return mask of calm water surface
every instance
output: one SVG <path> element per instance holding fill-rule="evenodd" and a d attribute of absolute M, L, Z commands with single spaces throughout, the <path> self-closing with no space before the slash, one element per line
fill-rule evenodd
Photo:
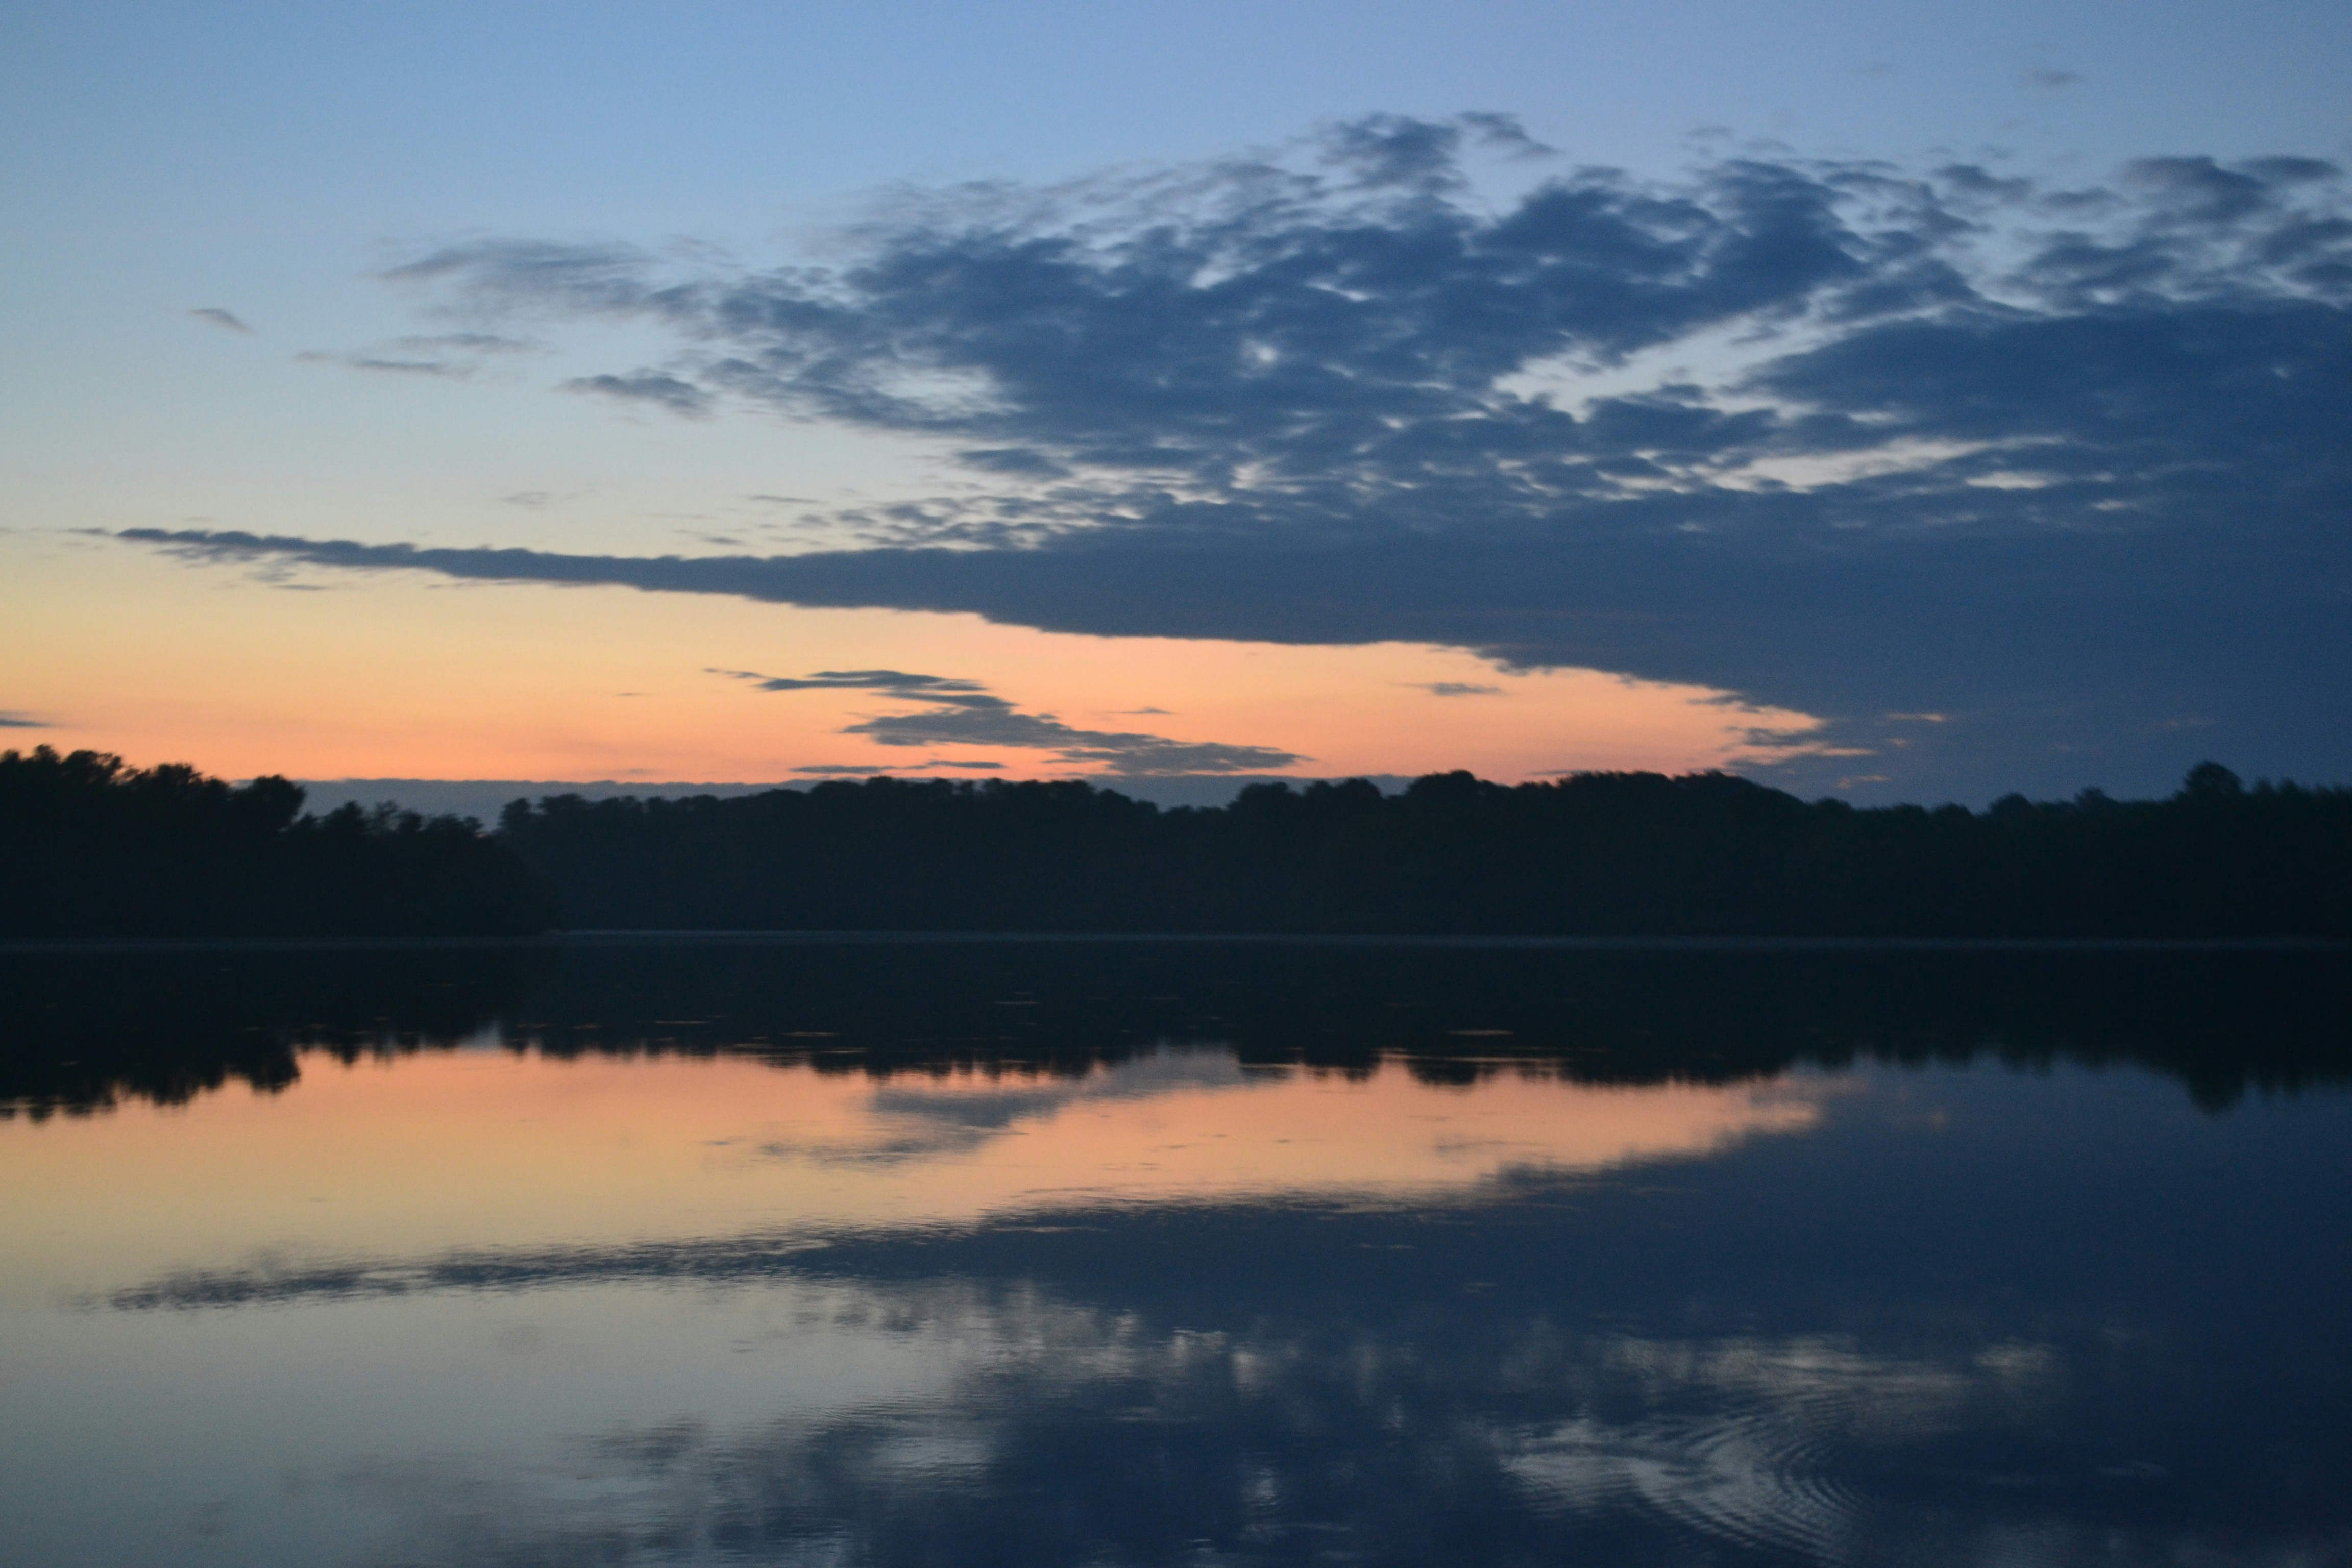
<path fill-rule="evenodd" d="M 14 958 L 0 972 L 0 1559 L 31 1564 L 1641 1563 L 2352 1563 L 2352 985 L 2343 955 L 1681 954 L 877 945 L 524 953 Z"/>

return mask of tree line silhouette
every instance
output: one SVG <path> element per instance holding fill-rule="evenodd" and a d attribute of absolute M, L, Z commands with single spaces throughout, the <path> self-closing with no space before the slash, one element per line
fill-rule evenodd
<path fill-rule="evenodd" d="M 1252 784 L 1225 808 L 1164 810 L 1087 784 L 870 780 L 730 798 L 516 801 L 502 815 L 499 832 L 553 893 L 561 922 L 570 927 L 2052 938 L 2352 935 L 2352 790 L 2242 782 L 2208 763 L 2168 800 L 2123 803 L 2092 791 L 2063 804 L 2007 797 L 1986 810 L 1814 803 L 1726 773 L 1594 773 L 1507 787 L 1460 772 L 1425 776 L 1391 797 L 1365 782 Z"/>
<path fill-rule="evenodd" d="M 734 797 L 514 801 L 490 833 L 468 819 L 352 806 L 305 816 L 299 786 L 272 776 L 236 787 L 176 763 L 137 771 L 111 755 L 0 752 L 0 935 L 514 935 L 549 928 L 2049 938 L 2352 937 L 2352 789 L 2243 783 L 2219 763 L 2200 764 L 2169 799 L 2122 803 L 2090 790 L 2065 803 L 2004 798 L 1984 811 L 1809 802 L 1732 774 L 1592 773 L 1507 786 L 1459 772 L 1424 776 L 1393 796 L 1365 782 L 1251 784 L 1226 807 L 1164 809 L 1087 783 L 866 779 Z"/>
<path fill-rule="evenodd" d="M 0 935 L 15 937 L 238 937 L 514 934 L 545 929 L 552 909 L 531 873 L 510 849 L 465 819 L 349 805 L 321 816 L 302 814 L 303 790 L 285 778 L 267 775 L 237 787 L 178 763 L 135 770 L 112 754 L 81 750 L 64 756 L 43 745 L 27 753 L 0 752 Z"/>

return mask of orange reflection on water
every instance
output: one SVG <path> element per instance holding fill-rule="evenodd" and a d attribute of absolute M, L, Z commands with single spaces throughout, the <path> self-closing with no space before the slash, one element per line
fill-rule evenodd
<path fill-rule="evenodd" d="M 877 1078 L 738 1058 L 561 1060 L 474 1048 L 349 1066 L 312 1054 L 297 1086 L 277 1096 L 225 1091 L 182 1108 L 0 1126 L 0 1278 L 9 1291 L 91 1290 L 175 1268 L 470 1247 L 568 1245 L 796 1228 L 897 1227 L 1097 1205 L 1287 1198 L 1371 1202 L 1464 1194 L 1512 1170 L 1580 1172 L 1712 1152 L 1757 1135 L 1805 1131 L 1820 1120 L 1822 1084 L 1594 1086 L 1524 1074 L 1510 1065 L 1470 1085 L 1430 1085 L 1395 1059 L 1365 1075 L 1244 1068 L 1223 1050 L 1168 1050 L 1070 1077 L 967 1071 Z"/>

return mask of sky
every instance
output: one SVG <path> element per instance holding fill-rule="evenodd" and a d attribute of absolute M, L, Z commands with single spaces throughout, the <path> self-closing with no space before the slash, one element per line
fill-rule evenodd
<path fill-rule="evenodd" d="M 2314 783 L 2352 778 L 2352 227 L 2351 9 L 2307 4 L 1355 4 L 1339 5 L 12 5 L 0 17 L 0 744 L 97 748 L 237 777 L 778 781 L 866 776 L 1087 777 L 1138 790 L 1241 777 L 1719 768 L 1856 803 L 2166 792 L 2199 760 Z"/>

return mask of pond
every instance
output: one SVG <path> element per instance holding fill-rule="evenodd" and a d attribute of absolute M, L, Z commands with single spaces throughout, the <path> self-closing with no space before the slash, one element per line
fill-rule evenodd
<path fill-rule="evenodd" d="M 37 1564 L 1740 1563 L 2019 1564 L 2352 1563 L 2352 963 L 2340 952 L 1970 952 L 1378 943 L 782 941 L 428 950 L 16 954 L 0 963 L 0 1556 Z"/>

